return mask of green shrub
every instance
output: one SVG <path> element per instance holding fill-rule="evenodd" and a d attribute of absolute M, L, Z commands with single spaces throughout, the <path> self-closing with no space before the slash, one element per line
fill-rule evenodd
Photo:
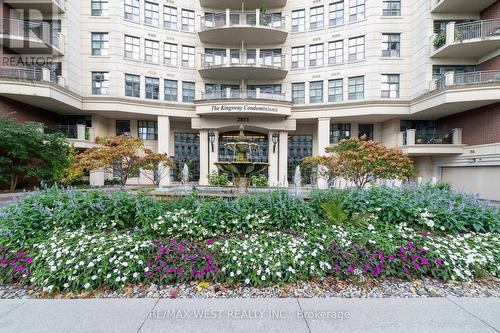
<path fill-rule="evenodd" d="M 134 194 L 124 191 L 118 191 L 110 193 L 102 191 L 81 191 L 70 189 L 66 190 L 54 187 L 43 191 L 39 191 L 28 194 L 15 203 L 3 208 L 0 212 L 0 230 L 2 234 L 6 235 L 22 244 L 28 239 L 37 237 L 41 233 L 50 232 L 56 228 L 62 228 L 66 230 L 77 230 L 83 226 L 91 230 L 122 230 L 132 228 L 155 220 L 164 210 L 164 205 L 150 196 L 143 194 Z"/>
<path fill-rule="evenodd" d="M 498 232 L 500 225 L 500 216 L 498 208 L 490 207 L 484 202 L 480 201 L 477 196 L 456 192 L 444 185 L 440 186 L 421 185 L 398 188 L 388 187 L 372 187 L 366 190 L 356 189 L 323 191 L 314 193 L 311 200 L 311 204 L 315 209 L 319 209 L 322 203 L 334 200 L 339 197 L 347 213 L 364 213 L 376 215 L 380 221 L 395 224 L 406 222 L 415 228 L 420 228 L 445 231 L 453 233 L 461 233 L 469 231 L 484 232 Z"/>
<path fill-rule="evenodd" d="M 262 174 L 257 174 L 259 175 L 252 175 L 251 180 L 251 184 L 255 187 L 267 187 L 268 185 L 268 178 L 266 175 Z"/>
<path fill-rule="evenodd" d="M 208 181 L 209 185 L 216 186 L 226 186 L 230 184 L 229 174 L 222 172 L 219 175 L 218 173 L 214 171 L 208 175 Z"/>
<path fill-rule="evenodd" d="M 113 178 L 109 179 L 105 179 L 104 184 L 105 185 L 110 186 L 114 186 L 121 185 L 121 183 L 119 179 L 117 178 Z"/>

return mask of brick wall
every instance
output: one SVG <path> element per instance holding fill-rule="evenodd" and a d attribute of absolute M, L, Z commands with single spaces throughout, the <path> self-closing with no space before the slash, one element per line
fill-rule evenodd
<path fill-rule="evenodd" d="M 500 56 L 497 56 L 480 64 L 477 67 L 479 71 L 496 70 L 500 70 Z"/>
<path fill-rule="evenodd" d="M 484 10 L 480 13 L 480 18 L 484 20 L 491 19 L 500 18 L 500 1 L 496 1 L 496 2 Z M 469 1 L 473 1 L 475 0 L 471 0 Z"/>
<path fill-rule="evenodd" d="M 57 121 L 57 115 L 49 111 L 39 108 L 4 97 L 0 95 L 0 115 L 4 115 L 11 118 L 17 122 L 21 122 L 32 121 L 41 122 L 45 124 L 50 128 L 55 128 Z"/>
<path fill-rule="evenodd" d="M 500 103 L 496 103 L 494 104 L 467 111 L 440 119 L 437 123 L 438 129 L 444 131 L 448 131 L 455 128 L 463 128 L 463 143 L 470 145 L 475 145 L 495 143 L 500 143 Z"/>

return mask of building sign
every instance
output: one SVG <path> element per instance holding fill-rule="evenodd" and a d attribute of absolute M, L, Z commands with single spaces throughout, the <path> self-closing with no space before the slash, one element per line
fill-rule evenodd
<path fill-rule="evenodd" d="M 291 115 L 291 107 L 289 106 L 268 105 L 264 104 L 222 104 L 218 104 L 198 105 L 196 109 L 197 114 L 217 114 L 221 115 L 236 114 L 242 114 L 246 115 L 251 114 L 258 114 L 281 115 Z"/>

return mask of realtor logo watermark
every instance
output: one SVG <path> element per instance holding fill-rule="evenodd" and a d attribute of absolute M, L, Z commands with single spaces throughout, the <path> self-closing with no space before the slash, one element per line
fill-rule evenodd
<path fill-rule="evenodd" d="M 290 311 L 285 309 L 255 310 L 256 309 L 209 309 L 201 310 L 170 309 L 168 310 L 154 310 L 149 313 L 149 318 L 155 320 L 218 320 L 222 319 L 243 320 L 278 320 L 301 319 L 324 320 L 347 320 L 351 318 L 351 313 L 346 311 L 316 310 L 307 311 L 299 310 Z"/>

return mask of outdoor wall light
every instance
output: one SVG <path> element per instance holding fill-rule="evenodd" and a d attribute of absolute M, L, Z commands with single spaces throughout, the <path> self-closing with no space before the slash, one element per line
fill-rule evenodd
<path fill-rule="evenodd" d="M 209 132 L 208 134 L 209 140 L 211 144 L 211 151 L 214 152 L 214 147 L 215 137 L 215 133 L 213 132 Z"/>
<path fill-rule="evenodd" d="M 273 133 L 272 137 L 273 147 L 273 154 L 277 153 L 276 152 L 276 147 L 278 143 L 279 139 L 279 135 L 277 133 Z"/>

